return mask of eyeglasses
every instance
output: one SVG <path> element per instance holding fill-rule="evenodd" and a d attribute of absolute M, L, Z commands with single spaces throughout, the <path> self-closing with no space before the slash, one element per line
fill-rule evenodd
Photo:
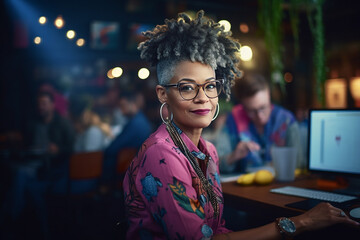
<path fill-rule="evenodd" d="M 192 82 L 185 81 L 181 81 L 176 84 L 170 84 L 162 85 L 162 86 L 167 88 L 172 87 L 177 87 L 181 97 L 185 100 L 191 100 L 197 97 L 200 87 L 202 87 L 205 94 L 208 98 L 214 98 L 218 97 L 223 89 L 223 84 L 224 80 L 223 79 L 219 79 L 217 80 L 212 80 L 207 82 L 203 84 L 199 84 Z"/>
<path fill-rule="evenodd" d="M 245 108 L 245 110 L 249 116 L 253 116 L 257 114 L 263 114 L 269 109 L 271 105 L 270 104 L 266 104 L 268 105 L 265 105 L 261 107 L 260 107 L 257 109 L 251 109 Z"/>

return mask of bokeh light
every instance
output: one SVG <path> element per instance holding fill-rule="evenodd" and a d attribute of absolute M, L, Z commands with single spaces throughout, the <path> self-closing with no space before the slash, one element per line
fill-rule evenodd
<path fill-rule="evenodd" d="M 241 23 L 239 27 L 240 31 L 243 33 L 248 33 L 249 31 L 249 26 L 245 23 Z"/>
<path fill-rule="evenodd" d="M 112 74 L 112 70 L 114 69 L 110 69 L 109 71 L 108 69 L 107 76 L 109 79 L 113 79 L 114 77 Z"/>
<path fill-rule="evenodd" d="M 224 31 L 227 32 L 231 30 L 231 25 L 229 21 L 225 20 L 220 20 L 219 23 L 220 24 L 223 26 L 224 26 Z"/>
<path fill-rule="evenodd" d="M 62 28 L 65 24 L 65 22 L 62 17 L 63 16 L 59 16 L 55 19 L 54 24 L 58 29 Z"/>
<path fill-rule="evenodd" d="M 242 46 L 240 49 L 240 57 L 242 61 L 250 61 L 252 59 L 253 55 L 252 49 L 248 46 Z"/>
<path fill-rule="evenodd" d="M 284 75 L 284 78 L 285 82 L 290 83 L 293 81 L 293 76 L 290 72 L 286 72 Z"/>
<path fill-rule="evenodd" d="M 39 23 L 43 25 L 44 24 L 47 22 L 47 18 L 43 16 L 42 15 L 39 19 Z"/>
<path fill-rule="evenodd" d="M 81 47 L 84 46 L 85 42 L 86 41 L 82 38 L 79 38 L 76 42 L 77 46 Z"/>
<path fill-rule="evenodd" d="M 41 37 L 38 36 L 34 38 L 34 43 L 38 45 L 40 44 L 42 40 Z"/>
<path fill-rule="evenodd" d="M 76 34 L 74 30 L 68 30 L 66 34 L 67 38 L 69 39 L 73 39 L 74 38 Z"/>
<path fill-rule="evenodd" d="M 116 67 L 114 68 L 113 68 L 111 73 L 114 78 L 117 78 L 121 76 L 123 72 L 123 69 L 120 67 Z"/>
<path fill-rule="evenodd" d="M 150 73 L 150 71 L 146 68 L 141 68 L 138 72 L 138 77 L 141 79 L 147 79 L 149 77 Z"/>

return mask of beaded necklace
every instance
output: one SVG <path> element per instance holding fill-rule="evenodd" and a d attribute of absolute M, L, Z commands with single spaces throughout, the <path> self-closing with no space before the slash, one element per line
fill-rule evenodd
<path fill-rule="evenodd" d="M 216 195 L 214 191 L 212 186 L 206 178 L 203 173 L 196 158 L 193 156 L 181 137 L 179 133 L 169 119 L 166 119 L 165 124 L 166 122 L 166 128 L 175 145 L 177 146 L 186 157 L 195 171 L 198 176 L 200 180 L 201 185 L 200 187 L 205 191 L 214 210 L 214 215 L 217 216 L 219 215 L 219 205 L 222 201 L 220 197 Z"/>

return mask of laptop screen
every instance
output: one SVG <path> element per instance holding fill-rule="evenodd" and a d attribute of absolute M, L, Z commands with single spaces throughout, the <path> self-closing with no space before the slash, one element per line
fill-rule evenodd
<path fill-rule="evenodd" d="M 360 109 L 353 110 L 347 109 L 338 110 L 332 109 L 321 110 L 317 109 L 311 109 L 309 112 L 309 131 L 308 129 L 309 138 L 308 167 L 310 171 L 315 171 L 345 174 L 354 174 L 360 177 Z"/>

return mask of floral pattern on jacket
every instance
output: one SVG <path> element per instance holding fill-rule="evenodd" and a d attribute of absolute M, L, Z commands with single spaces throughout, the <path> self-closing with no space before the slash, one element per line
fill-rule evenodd
<path fill-rule="evenodd" d="M 127 171 L 123 182 L 125 202 L 129 223 L 127 239 L 208 239 L 217 234 L 231 232 L 226 227 L 222 215 L 216 216 L 207 195 L 202 189 L 200 180 L 186 157 L 173 142 L 163 123 L 144 143 Z M 205 176 L 213 187 L 215 193 L 222 199 L 222 193 L 219 175 L 218 157 L 215 147 L 200 137 L 199 147 L 195 146 L 185 134 L 179 131 L 183 140 L 192 153 L 198 160 Z M 220 212 L 223 212 L 223 203 L 220 203 Z"/>

